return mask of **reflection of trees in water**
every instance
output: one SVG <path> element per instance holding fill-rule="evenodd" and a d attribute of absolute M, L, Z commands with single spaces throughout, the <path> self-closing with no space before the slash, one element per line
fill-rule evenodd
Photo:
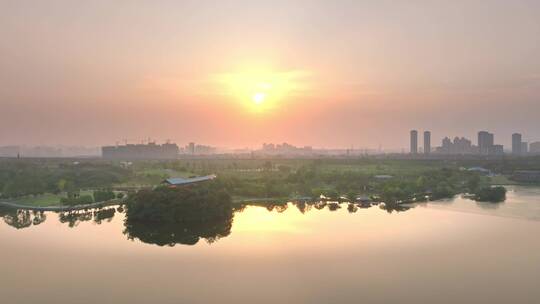
<path fill-rule="evenodd" d="M 324 201 L 317 201 L 319 202 L 314 202 L 313 204 L 315 209 L 320 210 L 324 209 L 326 207 L 327 203 Z"/>
<path fill-rule="evenodd" d="M 98 224 L 100 224 L 105 221 L 106 222 L 111 222 L 116 212 L 115 208 L 104 208 L 106 209 L 102 209 L 94 211 L 94 222 Z"/>
<path fill-rule="evenodd" d="M 0 211 L 0 215 L 3 219 L 6 224 L 17 229 L 27 228 L 33 225 L 38 225 L 44 222 L 47 218 L 45 213 L 41 211 L 20 210 L 14 209 L 5 209 L 1 208 Z"/>
<path fill-rule="evenodd" d="M 414 208 L 414 205 L 406 205 L 394 203 L 382 203 L 378 206 L 382 209 L 390 213 L 396 212 L 397 213 L 406 211 L 412 208 Z"/>
<path fill-rule="evenodd" d="M 303 201 L 298 202 L 294 203 L 299 211 L 303 214 L 310 211 L 312 207 L 312 204 L 308 204 L 310 203 Z"/>
<path fill-rule="evenodd" d="M 331 211 L 335 211 L 341 208 L 340 204 L 336 202 L 331 202 L 326 205 L 328 205 L 328 209 Z"/>
<path fill-rule="evenodd" d="M 89 210 L 82 210 L 62 212 L 59 213 L 59 221 L 62 223 L 67 223 L 70 228 L 76 227 L 79 223 L 83 222 L 92 221 L 97 224 L 101 224 L 103 221 L 110 222 L 113 218 L 116 212 L 115 208 L 113 207 L 111 208 L 104 208 Z"/>
<path fill-rule="evenodd" d="M 58 218 L 61 223 L 67 223 L 70 228 L 76 227 L 81 222 L 93 220 L 95 223 L 100 224 L 105 221 L 110 223 L 116 212 L 114 208 L 102 208 L 100 209 L 84 210 L 61 212 L 58 213 Z M 5 223 L 18 229 L 31 227 L 33 225 L 38 225 L 44 222 L 47 218 L 47 214 L 43 211 L 37 211 L 13 209 L 0 209 L 0 217 L 2 217 Z"/>
<path fill-rule="evenodd" d="M 316 210 L 321 210 L 326 209 L 330 211 L 336 211 L 342 208 L 341 204 L 339 202 L 327 201 L 294 201 L 287 203 L 247 203 L 235 206 L 234 212 L 242 212 L 249 206 L 257 206 L 266 208 L 270 212 L 274 211 L 280 212 L 284 212 L 289 204 L 294 206 L 303 214 L 315 209 Z M 388 203 L 386 204 L 382 203 L 378 206 L 389 213 L 398 212 L 403 212 L 415 207 L 415 205 L 407 205 L 395 203 Z M 355 213 L 359 211 L 359 209 L 366 209 L 375 206 L 376 204 L 369 202 L 358 202 L 356 203 L 347 203 L 347 211 L 350 213 Z"/>
<path fill-rule="evenodd" d="M 476 202 L 476 205 L 481 208 L 483 209 L 490 210 L 498 209 L 500 206 L 504 204 L 504 202 Z"/>
<path fill-rule="evenodd" d="M 242 212 L 249 206 L 256 206 L 265 208 L 270 212 L 274 211 L 274 210 L 279 213 L 281 213 L 287 210 L 288 208 L 288 203 L 286 202 L 249 202 L 247 203 L 235 204 L 233 208 L 235 212 Z"/>
<path fill-rule="evenodd" d="M 198 221 L 176 222 L 151 222 L 126 219 L 124 232 L 130 240 L 138 239 L 142 242 L 162 246 L 166 245 L 173 246 L 177 244 L 192 245 L 196 244 L 201 238 L 206 240 L 209 243 L 213 243 L 221 238 L 229 235 L 231 230 L 233 217 L 231 212 L 229 218 L 219 218 L 210 220 Z"/>

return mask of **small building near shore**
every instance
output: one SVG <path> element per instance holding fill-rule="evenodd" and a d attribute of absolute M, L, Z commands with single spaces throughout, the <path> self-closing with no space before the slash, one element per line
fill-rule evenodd
<path fill-rule="evenodd" d="M 471 167 L 466 170 L 470 172 L 475 172 L 480 174 L 489 176 L 493 175 L 491 171 L 482 167 Z"/>
<path fill-rule="evenodd" d="M 188 178 L 184 178 L 178 177 L 165 179 L 162 183 L 162 184 L 167 185 L 172 187 L 176 187 L 187 186 L 205 182 L 210 181 L 216 178 L 218 176 L 214 175 L 208 175 L 206 176 L 192 177 Z"/>

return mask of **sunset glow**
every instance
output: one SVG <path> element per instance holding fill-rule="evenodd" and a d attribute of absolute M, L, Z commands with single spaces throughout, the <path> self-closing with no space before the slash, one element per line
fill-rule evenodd
<path fill-rule="evenodd" d="M 301 73 L 294 71 L 277 72 L 270 69 L 248 69 L 242 72 L 226 73 L 217 76 L 217 80 L 220 85 L 218 89 L 223 91 L 233 102 L 239 103 L 249 111 L 256 113 L 260 113 L 279 108 L 284 106 L 294 101 L 295 97 L 305 92 L 307 86 L 301 77 Z"/>
<path fill-rule="evenodd" d="M 531 130 L 531 138 L 540 138 L 536 122 L 539 110 L 540 64 L 538 58 L 540 1 L 526 0 L 527 6 L 498 0 L 488 6 L 464 0 L 437 5 L 429 1 L 412 5 L 407 1 L 343 1 L 338 5 L 330 1 L 284 1 L 279 5 L 271 1 L 173 1 L 164 3 L 126 4 L 93 1 L 81 9 L 78 2 L 59 0 L 57 5 L 12 3 L 1 6 L 0 13 L 5 24 L 0 30 L 3 41 L 1 58 L 0 129 L 7 130 L 0 137 L 1 145 L 44 145 L 49 137 L 54 144 L 96 146 L 132 139 L 138 142 L 147 137 L 184 143 L 197 139 L 206 144 L 231 148 L 256 147 L 271 141 L 332 148 L 352 147 L 399 152 L 409 144 L 401 131 L 420 127 L 418 120 L 430 126 L 436 143 L 448 135 L 475 138 L 475 130 L 486 129 L 499 134 L 500 144 L 510 145 L 508 125 L 517 130 Z"/>

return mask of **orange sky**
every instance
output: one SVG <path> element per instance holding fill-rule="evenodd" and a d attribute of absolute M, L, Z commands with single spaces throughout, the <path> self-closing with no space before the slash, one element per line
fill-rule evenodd
<path fill-rule="evenodd" d="M 110 3 L 106 1 L 75 3 L 71 1 L 3 1 L 0 5 L 0 145 L 31 144 L 103 145 L 127 139 L 153 138 L 158 141 L 170 139 L 181 144 L 191 141 L 227 147 L 259 146 L 262 142 L 283 142 L 320 147 L 367 147 L 406 148 L 409 128 L 431 129 L 436 143 L 444 136 L 464 135 L 473 138 L 479 129 L 495 131 L 497 142 L 508 144 L 510 134 L 515 131 L 524 132 L 524 140 L 540 140 L 538 121 L 540 104 L 540 2 L 534 1 L 455 1 L 361 1 L 227 1 L 221 2 L 182 1 Z M 261 102 L 258 106 L 252 100 L 257 93 Z"/>

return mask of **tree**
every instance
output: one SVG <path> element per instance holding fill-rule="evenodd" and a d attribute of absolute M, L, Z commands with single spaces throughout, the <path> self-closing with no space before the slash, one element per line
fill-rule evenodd
<path fill-rule="evenodd" d="M 354 191 L 349 191 L 347 195 L 347 199 L 351 202 L 356 202 L 357 193 Z"/>
<path fill-rule="evenodd" d="M 217 181 L 212 181 L 192 187 L 171 188 L 165 187 L 141 191 L 128 201 L 126 208 L 125 234 L 131 239 L 137 238 L 143 242 L 162 246 L 166 245 L 173 246 L 178 243 L 192 245 L 198 242 L 201 237 L 210 243 L 230 234 L 233 214 L 231 198 L 225 190 L 222 184 Z"/>
<path fill-rule="evenodd" d="M 504 201 L 506 198 L 506 190 L 505 188 L 501 186 L 491 187 L 487 186 L 489 187 L 483 187 L 477 190 L 475 194 L 475 199 L 476 201 L 485 202 L 494 202 L 492 203 L 500 202 Z"/>
<path fill-rule="evenodd" d="M 116 197 L 113 191 L 109 190 L 99 190 L 94 192 L 93 194 L 95 202 L 102 202 L 111 200 L 115 198 Z"/>
<path fill-rule="evenodd" d="M 469 193 L 473 193 L 477 191 L 477 190 L 480 185 L 480 180 L 481 182 L 479 175 L 475 174 L 470 176 L 469 176 L 466 183 Z"/>

